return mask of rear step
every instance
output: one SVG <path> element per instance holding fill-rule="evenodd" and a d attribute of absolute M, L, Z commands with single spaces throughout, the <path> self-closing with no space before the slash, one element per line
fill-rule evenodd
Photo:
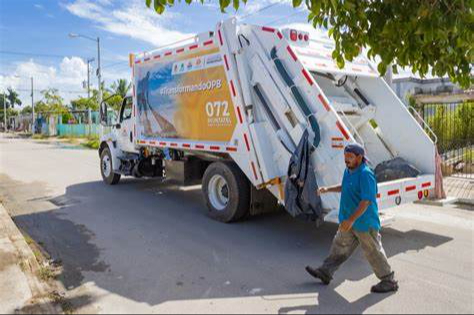
<path fill-rule="evenodd" d="M 416 178 L 409 178 L 392 181 L 378 184 L 378 188 L 379 192 L 377 198 L 382 226 L 386 226 L 390 224 L 394 221 L 394 216 L 386 213 L 385 210 L 388 209 L 405 204 L 429 198 L 435 186 L 435 175 L 423 175 Z M 339 224 L 338 216 L 339 210 L 333 210 L 325 217 L 324 221 Z"/>

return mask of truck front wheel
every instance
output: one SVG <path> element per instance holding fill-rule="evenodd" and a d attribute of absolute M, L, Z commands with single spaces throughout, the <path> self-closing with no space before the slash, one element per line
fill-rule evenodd
<path fill-rule="evenodd" d="M 121 176 L 122 175 L 114 173 L 112 161 L 112 156 L 109 148 L 105 148 L 102 152 L 101 157 L 101 174 L 104 182 L 109 185 L 115 185 L 119 183 Z"/>
<path fill-rule="evenodd" d="M 203 178 L 203 190 L 209 211 L 209 216 L 214 219 L 221 222 L 228 223 L 234 222 L 243 219 L 249 213 L 251 196 L 250 195 L 250 184 L 248 180 L 239 168 L 234 163 L 229 163 L 215 162 L 208 167 Z"/>

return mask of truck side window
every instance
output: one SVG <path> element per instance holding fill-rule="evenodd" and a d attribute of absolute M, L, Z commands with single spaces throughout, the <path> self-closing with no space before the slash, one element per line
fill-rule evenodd
<path fill-rule="evenodd" d="M 122 122 L 131 118 L 132 117 L 133 105 L 133 99 L 131 98 L 126 98 L 125 100 L 125 104 L 122 109 L 121 117 L 120 121 Z"/>

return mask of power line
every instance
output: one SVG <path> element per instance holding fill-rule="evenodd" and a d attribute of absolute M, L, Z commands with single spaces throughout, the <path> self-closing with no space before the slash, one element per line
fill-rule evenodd
<path fill-rule="evenodd" d="M 23 56 L 28 56 L 46 58 L 53 58 L 57 59 L 70 58 L 71 56 L 56 55 L 52 54 L 48 54 L 30 53 L 26 52 L 10 51 L 0 50 L 0 54 L 10 55 Z"/>
<path fill-rule="evenodd" d="M 62 90 L 57 90 L 58 93 L 63 93 L 80 94 L 87 94 L 87 91 L 80 91 Z M 25 89 L 27 88 L 21 89 L 20 89 L 16 88 L 18 89 L 13 89 L 14 91 L 25 92 L 31 92 L 31 89 Z M 44 91 L 46 91 L 49 89 L 35 89 L 32 91 L 37 92 L 39 92 L 40 93 Z"/>
<path fill-rule="evenodd" d="M 103 69 L 107 68 L 111 68 L 116 67 L 121 65 L 126 66 L 124 65 L 129 66 L 129 62 L 127 61 L 122 61 L 118 62 L 105 65 L 102 67 Z"/>
<path fill-rule="evenodd" d="M 288 20 L 291 18 L 304 13 L 306 14 L 306 12 L 304 11 L 298 11 L 298 12 L 291 14 L 285 17 L 276 19 L 276 20 L 271 21 L 268 23 L 266 23 L 270 26 L 272 26 L 278 23 L 283 21 Z"/>
<path fill-rule="evenodd" d="M 288 1 L 284 0 L 280 0 L 280 1 L 266 6 L 256 11 L 243 16 L 238 19 L 243 20 L 248 19 L 248 18 L 260 13 L 274 7 L 282 4 Z"/>

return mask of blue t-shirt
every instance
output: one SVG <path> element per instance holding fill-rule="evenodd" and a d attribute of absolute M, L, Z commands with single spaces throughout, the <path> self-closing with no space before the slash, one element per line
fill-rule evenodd
<path fill-rule="evenodd" d="M 353 225 L 353 230 L 360 232 L 367 232 L 372 229 L 377 230 L 381 230 L 381 225 L 378 210 L 377 200 L 378 188 L 375 175 L 372 169 L 364 162 L 358 169 L 351 171 L 347 169 L 345 172 L 342 185 L 342 191 L 339 217 L 339 221 L 341 222 L 348 220 L 357 209 L 362 201 L 371 201 L 371 203 L 366 211 Z"/>

